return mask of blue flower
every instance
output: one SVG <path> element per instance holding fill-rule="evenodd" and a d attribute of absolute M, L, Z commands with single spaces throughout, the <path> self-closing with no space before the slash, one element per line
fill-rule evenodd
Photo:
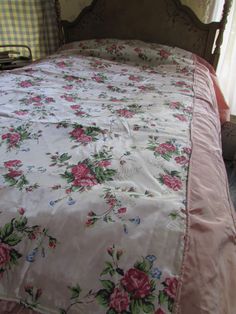
<path fill-rule="evenodd" d="M 136 217 L 128 220 L 131 222 L 137 225 L 139 225 L 141 220 L 140 221 L 140 217 L 138 216 Z"/>
<path fill-rule="evenodd" d="M 56 203 L 55 201 L 51 201 L 50 200 L 49 205 L 53 207 Z"/>
<path fill-rule="evenodd" d="M 77 202 L 71 197 L 69 197 L 68 202 L 67 200 L 68 205 L 73 205 Z"/>
<path fill-rule="evenodd" d="M 31 263 L 35 261 L 35 258 L 37 254 L 38 250 L 38 248 L 36 248 L 31 251 L 33 252 L 31 252 L 26 256 L 26 260 L 29 262 L 31 262 Z"/>
<path fill-rule="evenodd" d="M 151 262 L 153 262 L 157 259 L 156 256 L 152 255 L 148 255 L 147 257 L 146 255 L 146 259 Z"/>
<path fill-rule="evenodd" d="M 154 268 L 151 272 L 151 274 L 152 278 L 159 279 L 161 278 L 162 272 L 162 271 L 157 268 Z"/>

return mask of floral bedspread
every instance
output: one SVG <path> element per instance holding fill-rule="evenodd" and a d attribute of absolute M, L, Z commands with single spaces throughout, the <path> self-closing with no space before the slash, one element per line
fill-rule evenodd
<path fill-rule="evenodd" d="M 183 256 L 186 221 L 186 193 L 191 151 L 190 128 L 193 107 L 194 63 L 191 53 L 175 48 L 135 41 L 93 40 L 66 45 L 59 53 L 26 68 L 0 73 L 0 156 L 0 296 L 2 300 L 16 301 L 22 306 L 40 313 L 81 314 L 128 314 L 149 313 L 162 314 L 173 313 Z"/>

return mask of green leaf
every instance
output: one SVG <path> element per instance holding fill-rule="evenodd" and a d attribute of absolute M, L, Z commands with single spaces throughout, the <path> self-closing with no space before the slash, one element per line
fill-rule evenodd
<path fill-rule="evenodd" d="M 19 231 L 20 231 L 27 225 L 27 221 L 28 222 L 26 217 L 22 217 L 18 220 L 15 220 L 14 223 L 14 227 Z"/>
<path fill-rule="evenodd" d="M 71 157 L 72 156 L 68 155 L 68 153 L 63 153 L 59 158 L 60 162 L 62 163 L 70 159 Z"/>
<path fill-rule="evenodd" d="M 59 310 L 59 314 L 67 314 L 66 310 L 61 308 Z"/>
<path fill-rule="evenodd" d="M 112 293 L 115 287 L 115 285 L 112 281 L 108 280 L 100 280 L 101 283 L 104 288 L 110 293 Z"/>
<path fill-rule="evenodd" d="M 113 276 L 115 272 L 115 271 L 111 262 L 105 262 L 106 266 L 104 270 L 102 271 L 101 276 L 109 273 L 112 277 Z"/>
<path fill-rule="evenodd" d="M 134 266 L 136 268 L 146 273 L 148 273 L 151 268 L 153 263 L 148 260 L 147 260 L 143 258 L 143 261 L 141 262 L 136 262 Z"/>
<path fill-rule="evenodd" d="M 172 313 L 173 310 L 173 306 L 174 302 L 172 298 L 168 298 L 168 310 Z"/>
<path fill-rule="evenodd" d="M 16 233 L 12 233 L 12 234 L 5 238 L 4 241 L 4 242 L 10 246 L 14 246 L 18 244 L 20 241 L 21 243 L 22 237 L 19 237 Z"/>
<path fill-rule="evenodd" d="M 0 231 L 1 231 L 0 233 L 3 243 L 4 241 L 4 239 L 10 235 L 13 231 L 14 230 L 12 221 L 9 223 L 5 224 L 3 228 Z"/>
<path fill-rule="evenodd" d="M 156 288 L 156 284 L 154 280 L 151 280 L 150 283 L 152 291 L 154 291 Z"/>
<path fill-rule="evenodd" d="M 161 305 L 168 302 L 168 296 L 166 296 L 166 294 L 162 291 L 160 291 L 159 294 L 158 298 L 159 300 L 159 304 Z"/>
<path fill-rule="evenodd" d="M 71 292 L 71 299 L 73 299 L 78 298 L 81 292 L 81 289 L 79 285 L 77 284 L 76 286 L 72 287 L 68 287 Z"/>
<path fill-rule="evenodd" d="M 154 313 L 155 309 L 155 307 L 152 303 L 148 302 L 142 302 L 142 308 L 145 314 L 146 313 Z"/>
<path fill-rule="evenodd" d="M 101 290 L 99 290 L 96 296 L 96 299 L 99 304 L 105 307 L 107 307 L 109 304 L 110 293 L 107 290 L 103 289 Z"/>
<path fill-rule="evenodd" d="M 147 296 L 144 300 L 145 302 L 150 303 L 154 302 L 156 298 L 155 295 L 150 294 L 150 295 Z"/>
<path fill-rule="evenodd" d="M 10 253 L 11 261 L 12 262 L 15 264 L 17 264 L 17 260 L 22 257 L 22 254 L 21 254 L 17 251 L 15 249 L 11 249 Z"/>
<path fill-rule="evenodd" d="M 131 303 L 130 308 L 131 306 L 131 313 L 134 314 L 139 314 L 140 312 L 140 304 L 138 300 L 132 300 Z"/>

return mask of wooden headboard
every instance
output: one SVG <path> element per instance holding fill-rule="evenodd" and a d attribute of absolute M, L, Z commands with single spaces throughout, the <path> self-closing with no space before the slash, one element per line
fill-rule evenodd
<path fill-rule="evenodd" d="M 178 0 L 93 0 L 92 4 L 84 9 L 75 21 L 71 22 L 65 21 L 62 22 L 64 33 L 66 43 L 74 41 L 99 38 L 137 39 L 145 41 L 180 47 L 195 53 L 204 58 L 216 68 L 218 62 L 224 31 L 232 0 L 225 0 L 225 3 L 221 21 L 208 24 L 202 23 L 196 16 L 192 10 L 185 6 Z"/>

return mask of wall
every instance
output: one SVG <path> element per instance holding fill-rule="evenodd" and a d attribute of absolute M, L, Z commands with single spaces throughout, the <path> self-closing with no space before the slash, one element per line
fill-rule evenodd
<path fill-rule="evenodd" d="M 82 9 L 86 6 L 90 4 L 93 0 L 60 0 L 62 11 L 62 19 L 70 20 L 74 20 Z M 209 10 L 211 5 L 208 4 L 214 3 L 214 0 L 181 0 L 183 4 L 184 4 L 192 8 L 196 13 L 199 17 L 201 20 L 206 21 L 208 17 Z"/>

